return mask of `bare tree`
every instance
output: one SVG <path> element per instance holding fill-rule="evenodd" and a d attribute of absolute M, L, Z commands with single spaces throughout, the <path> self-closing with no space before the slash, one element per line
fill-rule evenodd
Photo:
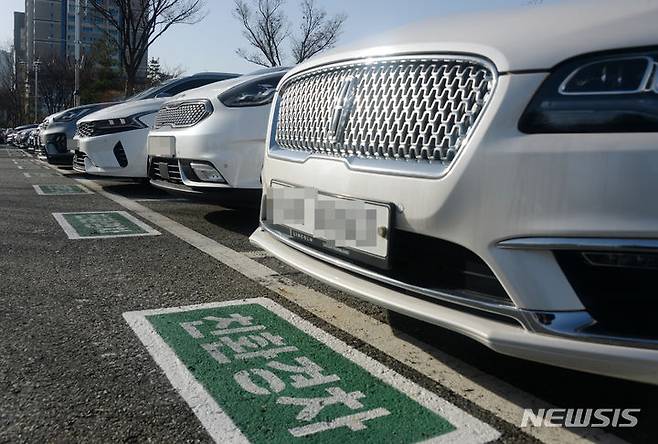
<path fill-rule="evenodd" d="M 244 26 L 243 35 L 252 49 L 252 52 L 241 48 L 236 51 L 239 56 L 248 61 L 262 66 L 271 67 L 280 66 L 290 59 L 297 64 L 326 49 L 333 47 L 341 34 L 347 17 L 343 13 L 329 17 L 327 12 L 317 6 L 315 0 L 302 0 L 300 6 L 302 13 L 302 18 L 299 27 L 299 35 L 293 35 L 290 31 L 289 21 L 284 9 L 286 0 L 235 0 L 234 17 Z M 291 39 L 290 47 L 291 55 L 287 59 L 283 53 L 285 43 Z"/>
<path fill-rule="evenodd" d="M 178 24 L 195 24 L 207 16 L 204 10 L 205 0 L 89 0 L 89 4 L 102 16 L 106 19 L 117 32 L 108 34 L 114 41 L 120 53 L 122 67 L 126 75 L 126 82 L 125 91 L 128 95 L 134 92 L 139 72 L 150 46 L 172 26 Z"/>
<path fill-rule="evenodd" d="M 74 72 L 74 61 L 67 58 L 55 57 L 49 60 L 42 60 L 39 72 L 39 96 L 41 102 L 45 107 L 48 115 L 59 111 L 73 106 L 74 100 L 73 94 L 75 89 Z"/>
<path fill-rule="evenodd" d="M 285 0 L 254 0 L 250 2 L 242 0 L 235 0 L 234 16 L 242 23 L 244 28 L 243 35 L 252 47 L 256 48 L 256 52 L 249 52 L 241 48 L 236 51 L 239 56 L 250 62 L 263 66 L 278 66 L 282 65 L 281 48 L 282 44 L 289 35 L 287 20 L 282 8 Z"/>
<path fill-rule="evenodd" d="M 299 26 L 300 35 L 293 37 L 292 48 L 292 54 L 296 63 L 299 63 L 309 58 L 322 51 L 330 48 L 334 46 L 342 32 L 343 26 L 347 18 L 346 14 L 339 14 L 328 18 L 326 11 L 318 8 L 315 3 L 315 0 L 303 0 L 301 4 L 302 16 L 302 20 Z"/>
<path fill-rule="evenodd" d="M 16 75 L 13 54 L 13 47 L 8 50 L 0 52 L 0 68 L 0 114 L 2 125 L 13 127 L 21 125 L 25 123 L 25 109 L 24 92 L 20 83 Z"/>

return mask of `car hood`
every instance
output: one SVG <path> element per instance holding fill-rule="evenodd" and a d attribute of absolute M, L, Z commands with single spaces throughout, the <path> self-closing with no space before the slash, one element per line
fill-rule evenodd
<path fill-rule="evenodd" d="M 158 111 L 161 105 L 170 98 L 155 98 L 130 102 L 126 102 L 104 108 L 87 115 L 79 120 L 77 123 L 120 118 L 123 118 L 142 113 L 154 113 Z"/>
<path fill-rule="evenodd" d="M 606 50 L 654 45 L 658 42 L 658 2 L 647 0 L 622 1 L 616 0 L 588 0 L 578 1 L 564 0 L 557 3 L 518 6 L 492 10 L 447 15 L 388 32 L 382 35 L 368 38 L 356 44 L 333 50 L 316 57 L 292 70 L 287 76 L 315 66 L 351 59 L 405 53 L 468 53 L 484 56 L 491 60 L 500 72 L 531 70 L 547 70 L 568 58 L 585 53 Z"/>
<path fill-rule="evenodd" d="M 105 102 L 103 103 L 98 103 L 82 105 L 77 107 L 69 108 L 49 116 L 45 119 L 50 123 L 70 123 L 70 121 L 62 122 L 55 122 L 55 118 L 56 119 L 62 116 L 67 113 L 75 111 L 82 111 L 81 116 L 83 117 L 91 112 L 100 110 L 107 107 L 112 106 L 119 104 L 119 102 Z"/>

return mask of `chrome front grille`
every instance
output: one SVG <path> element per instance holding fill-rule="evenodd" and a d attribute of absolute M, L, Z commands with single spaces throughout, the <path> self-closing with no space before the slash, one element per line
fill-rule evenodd
<path fill-rule="evenodd" d="M 369 160 L 397 160 L 423 166 L 426 171 L 428 164 L 447 165 L 452 161 L 468 139 L 493 92 L 496 79 L 495 69 L 488 62 L 472 57 L 392 57 L 354 61 L 321 68 L 291 77 L 280 88 L 275 138 L 277 149 L 347 158 L 359 158 Z"/>
<path fill-rule="evenodd" d="M 92 122 L 81 122 L 77 124 L 77 128 L 76 135 L 82 137 L 89 137 L 93 136 L 95 132 L 94 125 Z"/>
<path fill-rule="evenodd" d="M 168 103 L 163 106 L 157 114 L 155 119 L 154 128 L 168 127 L 177 128 L 190 127 L 196 125 L 212 113 L 213 109 L 211 104 L 206 100 L 200 101 L 189 101 Z"/>

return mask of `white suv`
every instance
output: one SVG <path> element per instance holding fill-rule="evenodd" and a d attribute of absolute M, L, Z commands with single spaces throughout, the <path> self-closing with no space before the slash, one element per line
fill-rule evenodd
<path fill-rule="evenodd" d="M 264 166 L 261 226 L 250 239 L 288 264 L 360 298 L 467 335 L 501 353 L 585 371 L 658 384 L 658 201 L 650 196 L 658 184 L 658 4 L 649 2 L 598 1 L 570 2 L 445 17 L 409 27 L 359 46 L 326 54 L 296 67 L 283 78 L 274 102 Z"/>
<path fill-rule="evenodd" d="M 265 69 L 233 79 L 216 83 L 180 94 L 163 105 L 156 117 L 148 139 L 149 175 L 151 184 L 172 193 L 210 201 L 228 206 L 248 206 L 257 207 L 261 193 L 260 177 L 271 102 L 279 82 L 289 68 L 280 68 Z"/>

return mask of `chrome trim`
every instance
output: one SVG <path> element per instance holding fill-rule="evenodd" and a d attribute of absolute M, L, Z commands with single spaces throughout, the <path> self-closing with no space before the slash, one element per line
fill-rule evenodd
<path fill-rule="evenodd" d="M 611 57 L 599 59 L 578 67 L 571 73 L 567 77 L 560 85 L 558 89 L 559 94 L 567 96 L 613 95 L 617 95 L 634 94 L 645 91 L 649 91 L 653 88 L 648 85 L 651 77 L 656 67 L 654 59 L 648 56 L 627 56 L 625 57 Z M 628 91 L 607 91 L 581 92 L 566 92 L 564 91 L 569 81 L 584 69 L 592 65 L 603 62 L 623 60 L 632 60 L 634 59 L 645 59 L 647 63 L 640 87 L 634 90 Z"/>
<path fill-rule="evenodd" d="M 180 185 L 173 183 L 161 180 L 155 179 L 149 179 L 149 184 L 159 189 L 185 193 L 192 194 L 204 194 L 200 191 L 196 191 L 184 185 Z"/>
<path fill-rule="evenodd" d="M 184 169 L 180 166 L 180 160 L 178 160 L 181 178 L 183 184 L 189 187 L 201 188 L 216 189 L 232 189 L 233 187 L 227 182 L 224 176 L 218 168 L 214 166 L 214 164 L 210 163 L 224 178 L 225 182 L 221 183 L 217 182 L 200 182 L 194 181 L 189 178 L 185 175 Z"/>
<path fill-rule="evenodd" d="M 344 80 L 337 99 L 334 104 L 329 132 L 329 139 L 331 143 L 342 143 L 348 117 L 353 107 L 355 96 L 354 90 L 357 84 L 357 80 L 354 76 L 350 76 Z"/>
<path fill-rule="evenodd" d="M 86 158 L 86 153 L 83 157 L 79 157 L 77 153 L 74 153 L 74 155 L 72 163 L 72 169 L 75 171 L 79 173 L 86 173 L 85 163 L 84 162 Z"/>
<path fill-rule="evenodd" d="M 267 145 L 266 155 L 272 158 L 299 163 L 304 163 L 310 159 L 322 159 L 343 162 L 348 169 L 356 171 L 398 176 L 437 179 L 445 176 L 457 162 L 461 154 L 468 146 L 491 102 L 497 88 L 499 74 L 494 64 L 484 57 L 472 55 L 441 53 L 422 53 L 418 54 L 409 53 L 371 58 L 357 58 L 345 60 L 335 63 L 328 63 L 298 72 L 287 78 L 279 85 L 272 103 L 272 113 L 270 119 L 269 143 Z M 484 104 L 477 117 L 471 126 L 471 131 L 463 140 L 453 159 L 446 164 L 439 161 L 420 163 L 416 160 L 394 159 L 375 159 L 355 157 L 337 157 L 319 153 L 312 153 L 304 151 L 294 151 L 281 148 L 276 142 L 277 122 L 279 117 L 280 95 L 290 81 L 296 80 L 300 76 L 308 76 L 318 71 L 352 65 L 356 62 L 370 63 L 383 61 L 437 59 L 441 58 L 453 61 L 468 61 L 481 64 L 491 72 L 492 77 L 489 98 Z"/>
<path fill-rule="evenodd" d="M 585 311 L 559 312 L 543 312 L 519 310 L 524 319 L 519 321 L 529 330 L 534 333 L 543 334 L 581 341 L 611 345 L 658 350 L 658 339 L 649 339 L 615 335 L 614 333 L 607 334 L 590 330 L 596 325 L 596 321 Z"/>
<path fill-rule="evenodd" d="M 421 288 L 395 280 L 310 248 L 292 241 L 283 235 L 271 229 L 261 219 L 260 228 L 287 246 L 321 261 L 345 270 L 379 282 L 406 290 L 441 301 L 478 310 L 508 317 L 516 321 L 527 331 L 536 334 L 541 334 L 579 341 L 618 346 L 658 350 L 658 339 L 651 339 L 620 336 L 613 333 L 597 332 L 591 330 L 597 323 L 586 310 L 575 311 L 552 312 L 523 309 L 511 305 L 497 304 L 467 298 L 458 295 Z"/>
<path fill-rule="evenodd" d="M 549 237 L 531 237 L 527 238 L 517 238 L 501 241 L 496 245 L 502 249 L 525 250 L 572 250 L 595 251 L 613 251 L 636 252 L 658 252 L 658 239 L 591 238 Z"/>
<path fill-rule="evenodd" d="M 358 266 L 292 241 L 284 235 L 270 228 L 261 220 L 261 227 L 267 232 L 278 240 L 290 247 L 322 261 L 357 274 L 363 275 L 367 278 L 379 281 L 385 284 L 447 302 L 506 316 L 516 318 L 517 308 L 510 304 L 497 304 L 492 302 L 478 301 L 478 300 L 441 291 L 437 291 L 408 284 L 363 268 Z"/>

